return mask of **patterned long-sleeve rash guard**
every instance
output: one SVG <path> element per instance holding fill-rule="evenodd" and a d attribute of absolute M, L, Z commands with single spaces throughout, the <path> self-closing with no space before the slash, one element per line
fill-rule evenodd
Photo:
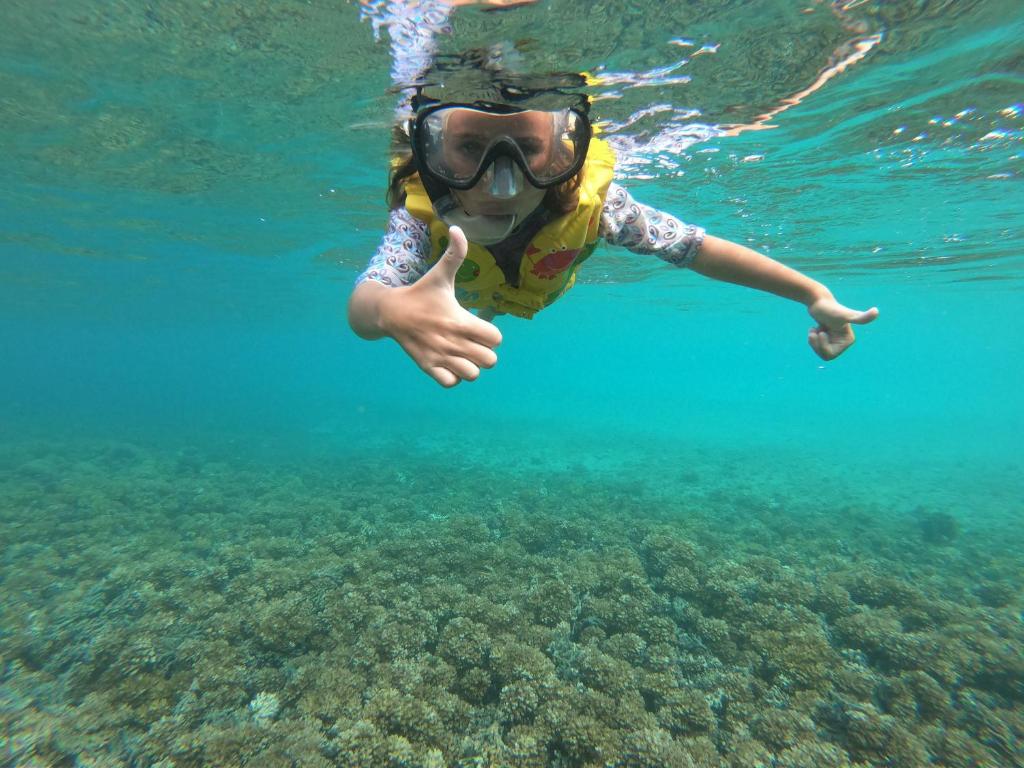
<path fill-rule="evenodd" d="M 625 247 L 635 253 L 656 256 L 676 266 L 685 267 L 692 263 L 704 239 L 705 231 L 700 227 L 684 223 L 674 216 L 636 202 L 627 190 L 613 182 L 609 187 L 602 213 L 599 234 L 608 244 Z M 390 286 L 400 286 L 412 284 L 426 273 L 430 266 L 429 259 L 431 246 L 428 227 L 402 207 L 391 212 L 386 232 L 378 249 L 366 269 L 357 279 L 357 284 L 367 280 L 374 280 Z"/>

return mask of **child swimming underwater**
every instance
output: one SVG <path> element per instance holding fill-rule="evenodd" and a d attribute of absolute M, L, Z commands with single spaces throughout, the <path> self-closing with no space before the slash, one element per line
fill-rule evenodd
<path fill-rule="evenodd" d="M 824 360 L 834 359 L 855 341 L 851 324 L 867 324 L 879 316 L 876 308 L 857 312 L 838 303 L 825 285 L 748 248 L 714 236 L 634 200 L 627 190 L 613 180 L 615 158 L 609 146 L 593 135 L 586 96 L 557 89 L 531 91 L 502 84 L 488 100 L 461 101 L 432 99 L 419 90 L 412 104 L 415 116 L 410 125 L 411 160 L 393 169 L 389 193 L 392 209 L 383 242 L 358 281 L 349 303 L 349 325 L 364 339 L 391 337 L 432 378 L 445 387 L 477 379 L 481 369 L 494 367 L 502 334 L 490 320 L 503 313 L 529 318 L 573 287 L 578 270 L 600 240 L 691 269 L 705 276 L 763 290 L 804 304 L 817 324 L 807 333 L 810 346 Z"/>

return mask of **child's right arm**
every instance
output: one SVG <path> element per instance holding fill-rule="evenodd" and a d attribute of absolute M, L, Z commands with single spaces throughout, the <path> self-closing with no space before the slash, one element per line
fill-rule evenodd
<path fill-rule="evenodd" d="M 450 246 L 440 260 L 421 277 L 409 285 L 390 286 L 373 279 L 366 279 L 357 286 L 349 300 L 348 319 L 354 332 L 365 339 L 378 339 L 385 336 L 395 339 L 420 368 L 443 386 L 451 388 L 463 380 L 476 380 L 482 368 L 492 368 L 498 360 L 494 350 L 501 342 L 501 334 L 495 325 L 474 315 L 459 304 L 455 296 L 455 276 L 465 257 L 467 249 L 466 237 L 457 226 L 449 230 Z"/>

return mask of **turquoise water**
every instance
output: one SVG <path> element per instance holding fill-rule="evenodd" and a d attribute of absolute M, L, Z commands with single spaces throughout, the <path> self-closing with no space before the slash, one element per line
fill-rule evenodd
<path fill-rule="evenodd" d="M 476 382 L 445 391 L 419 372 L 392 342 L 361 342 L 345 325 L 345 300 L 384 227 L 392 56 L 386 27 L 376 35 L 357 3 L 8 4 L 0 37 L 0 533 L 4 540 L 0 649 L 7 758 L 15 765 L 1019 765 L 1023 735 L 1020 607 L 1024 348 L 1019 331 L 1024 260 L 1024 15 L 1018 2 L 783 3 L 550 2 L 498 12 L 459 7 L 441 51 L 506 40 L 525 69 L 604 72 L 593 111 L 628 156 L 621 179 L 637 199 L 760 250 L 825 282 L 845 305 L 882 311 L 841 359 L 823 364 L 805 345 L 810 319 L 801 306 L 600 247 L 568 296 L 530 322 L 500 317 L 499 365 Z M 544 656 L 535 691 L 503 668 L 501 640 L 510 633 Z M 865 629 L 871 619 L 951 655 L 908 657 Z M 807 662 L 774 659 L 796 626 L 818 628 Z M 454 648 L 452 616 L 471 622 L 486 659 Z M 388 717 L 396 698 L 448 701 L 434 713 Z M 653 649 L 675 659 L 671 693 L 635 680 L 660 673 Z M 395 659 L 448 670 L 414 686 Z M 728 595 L 787 614 L 785 619 L 724 608 Z M 747 699 L 707 670 L 758 678 Z M 558 711 L 591 718 L 573 736 L 555 726 Z M 583 694 L 631 701 L 632 710 L 611 715 Z M 643 592 L 636 617 L 601 604 Z M 423 642 L 380 641 L 391 621 L 405 639 L 425 626 Z M 697 652 L 708 653 L 702 678 L 679 659 Z M 229 612 L 271 612 L 255 630 Z M 329 666 L 351 672 L 345 683 L 315 677 Z M 767 716 L 790 719 L 786 736 L 768 732 Z M 225 746 L 263 733 L 264 750 Z M 350 685 L 340 705 L 309 703 Z M 952 702 L 928 708 L 931 683 Z M 897 725 L 918 741 L 899 745 L 890 734 Z M 363 607 L 330 603 L 341 588 Z M 635 593 L 618 583 L 616 573 L 635 574 Z M 490 619 L 475 598 L 509 613 Z M 853 602 L 836 609 L 832 586 Z"/>
<path fill-rule="evenodd" d="M 735 424 L 798 441 L 809 424 L 832 440 L 855 429 L 868 444 L 939 452 L 1011 451 L 1023 414 L 1012 383 L 1019 379 L 1020 343 L 1013 330 L 1020 271 L 1020 71 L 1015 64 L 1022 21 L 1014 6 L 989 2 L 904 12 L 864 8 L 862 23 L 885 33 L 875 52 L 772 121 L 778 127 L 692 145 L 680 161 L 685 175 L 631 181 L 633 195 L 730 239 L 749 243 L 825 282 L 849 306 L 878 305 L 884 314 L 846 357 L 823 369 L 801 343 L 809 322 L 800 308 L 610 251 L 599 252 L 573 296 L 532 323 L 504 322 L 501 365 L 478 386 L 439 393 L 387 344 L 361 344 L 344 327 L 344 302 L 352 280 L 375 247 L 386 213 L 382 200 L 389 54 L 352 7 L 281 14 L 225 8 L 202 23 L 182 9 L 165 17 L 130 9 L 110 17 L 88 3 L 63 9 L 50 36 L 32 35 L 43 11 L 21 13 L 5 34 L 3 325 L 10 364 L 3 381 L 4 418 L 21 432 L 74 423 L 97 435 L 188 420 L 195 426 L 301 434 L 327 420 L 352 425 L 363 412 L 367 430 L 415 428 L 417 411 L 472 416 L 484 402 L 503 404 L 487 417 L 547 424 L 570 409 L 572 425 L 594 432 L 639 424 L 729 440 Z M 757 46 L 770 65 L 753 71 L 744 51 L 756 13 L 745 14 L 732 49 L 720 39 L 730 11 L 709 9 L 669 36 L 719 42 L 719 53 L 692 59 L 692 83 L 672 89 L 636 88 L 632 101 L 700 106 L 706 124 L 747 121 L 807 86 L 846 32 L 822 21 L 821 41 L 784 28 Z M 591 30 L 582 38 L 616 70 L 645 67 L 654 52 L 618 47 Z M 667 36 L 634 16 L 619 34 L 638 41 Z M 607 99 L 594 107 L 598 117 L 620 121 L 636 107 Z M 504 13 L 504 25 L 519 17 L 565 10 L 556 5 Z M 787 15 L 792 9 L 767 4 L 759 12 Z M 663 59 L 680 50 L 661 41 Z M 758 95 L 748 81 L 768 77 Z M 658 174 L 657 162 L 634 175 Z"/>

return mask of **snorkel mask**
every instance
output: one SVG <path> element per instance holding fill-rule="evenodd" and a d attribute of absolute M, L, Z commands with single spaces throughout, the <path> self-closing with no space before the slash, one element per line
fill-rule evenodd
<path fill-rule="evenodd" d="M 503 102 L 482 101 L 451 103 L 426 97 L 419 88 L 411 103 L 416 114 L 410 125 L 412 150 L 417 169 L 437 216 L 448 225 L 462 227 L 469 239 L 482 245 L 490 245 L 505 239 L 519 223 L 515 214 L 486 215 L 469 213 L 459 202 L 452 190 L 463 191 L 480 186 L 494 200 L 512 200 L 525 189 L 527 183 L 539 189 L 548 189 L 566 181 L 579 172 L 585 161 L 592 129 L 588 117 L 589 103 L 584 95 L 560 93 L 562 104 L 570 97 L 575 103 L 553 109 L 528 106 L 528 100 L 533 95 L 502 88 Z"/>

